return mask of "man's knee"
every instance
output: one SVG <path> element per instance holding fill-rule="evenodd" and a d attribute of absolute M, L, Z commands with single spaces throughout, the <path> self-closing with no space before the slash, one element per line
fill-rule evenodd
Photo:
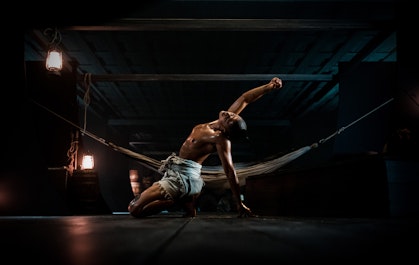
<path fill-rule="evenodd" d="M 138 199 L 139 201 L 140 195 L 136 195 L 134 199 L 130 201 L 129 205 L 128 206 L 128 210 L 131 216 L 136 217 L 141 217 L 141 209 L 142 207 L 137 203 Z"/>

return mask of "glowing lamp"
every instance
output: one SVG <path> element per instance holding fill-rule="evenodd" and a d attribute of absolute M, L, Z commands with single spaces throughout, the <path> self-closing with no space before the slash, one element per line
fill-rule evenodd
<path fill-rule="evenodd" d="M 89 154 L 85 155 L 84 154 L 82 161 L 81 169 L 85 170 L 86 169 L 93 169 L 94 167 L 94 159 L 93 155 Z"/>
<path fill-rule="evenodd" d="M 56 72 L 61 71 L 63 62 L 62 61 L 62 53 L 59 49 L 55 48 L 51 48 L 48 52 L 46 60 L 46 69 L 49 71 Z"/>

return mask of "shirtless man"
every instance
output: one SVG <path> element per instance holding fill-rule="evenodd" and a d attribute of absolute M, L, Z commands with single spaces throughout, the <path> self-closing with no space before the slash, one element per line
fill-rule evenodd
<path fill-rule="evenodd" d="M 282 80 L 275 76 L 269 83 L 252 89 L 244 93 L 231 105 L 227 111 L 220 111 L 218 119 L 214 121 L 202 124 L 196 125 L 181 147 L 177 157 L 174 153 L 166 159 L 160 169 L 164 174 L 161 180 L 158 181 L 138 195 L 129 203 L 128 210 L 133 217 L 139 218 L 159 213 L 171 206 L 176 202 L 180 202 L 184 207 L 185 213 L 184 217 L 192 217 L 196 216 L 196 211 L 194 203 L 195 199 L 199 194 L 205 183 L 200 175 L 202 164 L 210 154 L 217 152 L 230 185 L 234 199 L 237 205 L 238 217 L 251 217 L 255 216 L 252 212 L 240 199 L 240 190 L 239 181 L 233 163 L 231 151 L 231 142 L 245 135 L 247 128 L 246 124 L 239 114 L 248 104 L 254 102 L 265 94 L 273 90 L 282 88 Z"/>

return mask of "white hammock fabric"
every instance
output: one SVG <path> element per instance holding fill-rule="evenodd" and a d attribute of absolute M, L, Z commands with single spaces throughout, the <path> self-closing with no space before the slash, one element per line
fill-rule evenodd
<path fill-rule="evenodd" d="M 245 185 L 245 181 L 247 177 L 260 175 L 273 172 L 278 169 L 318 146 L 317 144 L 313 144 L 310 146 L 306 146 L 279 157 L 254 164 L 236 164 L 236 172 L 241 186 Z M 221 167 L 205 167 L 205 165 L 201 171 L 201 175 L 207 186 L 222 188 L 226 188 L 230 187 L 225 174 Z M 116 145 L 112 143 L 107 144 L 116 151 L 124 154 L 137 160 L 142 163 L 144 163 L 157 171 L 161 167 L 162 161 L 157 160 Z"/>
<path fill-rule="evenodd" d="M 246 165 L 242 167 L 236 165 L 236 172 L 239 180 L 240 186 L 246 185 L 246 178 L 252 176 L 257 176 L 273 172 L 284 166 L 294 160 L 311 150 L 313 148 L 317 147 L 317 143 L 312 145 L 303 147 L 282 156 L 276 158 L 261 162 L 251 165 Z M 205 166 L 201 175 L 208 186 L 217 187 L 227 189 L 229 188 L 229 184 L 226 177 L 224 171 L 220 170 L 217 171 L 205 170 Z"/>

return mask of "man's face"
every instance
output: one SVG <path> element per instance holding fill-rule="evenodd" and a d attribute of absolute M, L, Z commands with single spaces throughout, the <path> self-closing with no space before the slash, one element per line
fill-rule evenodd
<path fill-rule="evenodd" d="M 219 120 L 223 127 L 227 130 L 240 118 L 239 115 L 236 114 L 232 112 L 224 111 L 220 111 L 219 116 Z"/>

